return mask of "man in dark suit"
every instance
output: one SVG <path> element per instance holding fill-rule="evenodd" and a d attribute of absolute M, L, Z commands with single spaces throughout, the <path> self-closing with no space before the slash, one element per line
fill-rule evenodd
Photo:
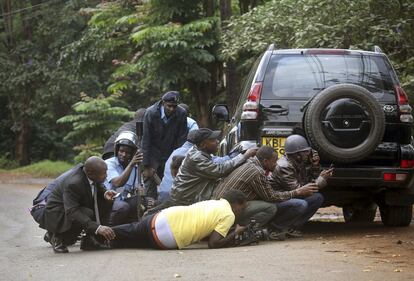
<path fill-rule="evenodd" d="M 106 177 L 107 166 L 103 160 L 95 156 L 87 159 L 84 165 L 80 164 L 71 169 L 58 183 L 52 192 L 48 197 L 44 214 L 45 218 L 45 228 L 52 234 L 51 243 L 55 253 L 68 253 L 67 245 L 73 244 L 83 229 L 87 234 L 81 242 L 81 249 L 87 249 L 94 245 L 90 234 L 96 234 L 107 240 L 115 239 L 115 234 L 111 228 L 100 224 L 100 219 L 98 208 L 98 198 L 105 199 L 107 204 L 113 200 L 116 192 L 110 190 L 106 191 L 102 184 Z M 101 207 L 104 207 L 105 201 L 101 200 Z M 109 209 L 107 205 L 106 208 L 101 208 L 102 212 Z"/>

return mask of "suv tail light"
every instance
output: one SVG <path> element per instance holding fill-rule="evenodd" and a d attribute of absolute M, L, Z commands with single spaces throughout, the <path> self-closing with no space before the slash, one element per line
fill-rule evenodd
<path fill-rule="evenodd" d="M 386 181 L 405 181 L 407 177 L 407 174 L 403 173 L 384 173 L 383 176 L 383 180 Z"/>
<path fill-rule="evenodd" d="M 403 160 L 405 159 L 401 160 L 400 165 L 401 168 L 413 168 L 414 166 L 414 160 Z"/>
<path fill-rule="evenodd" d="M 243 111 L 241 117 L 242 120 L 256 120 L 258 119 L 259 107 L 259 103 L 262 87 L 262 82 L 258 82 L 253 84 L 250 91 L 246 101 L 243 106 Z"/>
<path fill-rule="evenodd" d="M 398 85 L 396 86 L 395 87 L 395 92 L 397 97 L 399 109 L 400 117 L 400 121 L 403 122 L 407 123 L 411 123 L 413 122 L 413 118 L 411 114 L 412 110 L 411 106 L 408 103 L 408 97 L 404 90 Z"/>

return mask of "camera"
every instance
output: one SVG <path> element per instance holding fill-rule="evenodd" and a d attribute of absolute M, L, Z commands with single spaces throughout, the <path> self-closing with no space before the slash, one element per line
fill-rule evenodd
<path fill-rule="evenodd" d="M 265 228 L 261 228 L 259 224 L 254 220 L 251 220 L 249 224 L 247 226 L 246 230 L 240 235 L 238 237 L 235 241 L 236 246 L 244 246 L 254 244 L 258 244 L 260 240 L 261 241 L 265 241 L 269 240 L 269 233 L 267 229 Z"/>

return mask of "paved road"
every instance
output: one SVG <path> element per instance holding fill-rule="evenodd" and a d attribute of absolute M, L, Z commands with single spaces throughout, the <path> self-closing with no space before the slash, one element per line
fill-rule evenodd
<path fill-rule="evenodd" d="M 299 240 L 289 240 L 281 242 L 264 242 L 257 246 L 212 250 L 205 249 L 206 245 L 201 243 L 192 248 L 180 251 L 168 251 L 125 249 L 88 252 L 80 251 L 78 243 L 69 248 L 70 253 L 61 255 L 54 254 L 50 245 L 41 240 L 45 232 L 37 227 L 27 211 L 31 201 L 41 186 L 37 183 L 31 185 L 2 182 L 0 186 L 0 280 L 151 280 L 327 280 L 333 281 L 340 280 L 414 280 L 414 265 L 413 226 L 401 229 L 384 228 L 378 223 L 368 225 L 350 226 L 343 223 L 315 222 L 306 227 L 306 238 Z"/>

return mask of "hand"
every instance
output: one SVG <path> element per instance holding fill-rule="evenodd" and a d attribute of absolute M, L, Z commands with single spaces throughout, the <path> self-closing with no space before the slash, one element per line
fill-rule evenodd
<path fill-rule="evenodd" d="M 331 169 L 328 169 L 321 171 L 320 176 L 324 178 L 326 180 L 332 176 L 333 174 L 333 172 L 334 168 L 329 168 Z"/>
<path fill-rule="evenodd" d="M 134 165 L 138 164 L 138 163 L 143 161 L 143 153 L 139 151 L 137 151 L 134 155 L 130 162 L 130 165 L 134 166 Z"/>
<path fill-rule="evenodd" d="M 147 209 L 153 208 L 155 205 L 155 199 L 151 197 L 146 197 L 147 201 Z"/>
<path fill-rule="evenodd" d="M 109 190 L 104 193 L 104 198 L 109 201 L 111 201 L 115 200 L 115 197 L 118 193 L 112 190 Z"/>
<path fill-rule="evenodd" d="M 312 150 L 310 159 L 311 165 L 315 167 L 319 167 L 320 163 L 320 158 L 318 152 L 316 150 Z"/>
<path fill-rule="evenodd" d="M 247 228 L 246 226 L 242 226 L 238 224 L 237 224 L 235 229 L 235 233 L 238 235 L 242 234 Z"/>
<path fill-rule="evenodd" d="M 248 149 L 244 154 L 244 157 L 247 159 L 256 155 L 258 148 L 252 148 Z"/>
<path fill-rule="evenodd" d="M 101 235 L 102 236 L 107 240 L 111 240 L 115 239 L 116 236 L 114 231 L 110 227 L 106 226 L 100 226 L 97 232 L 97 234 Z"/>
<path fill-rule="evenodd" d="M 144 176 L 145 178 L 149 178 L 153 177 L 154 173 L 155 173 L 155 169 L 153 168 L 145 168 L 144 171 Z"/>
<path fill-rule="evenodd" d="M 296 188 L 296 193 L 297 197 L 304 198 L 308 197 L 312 195 L 317 192 L 318 192 L 318 185 L 315 183 L 309 183 L 305 185 L 297 189 Z"/>

